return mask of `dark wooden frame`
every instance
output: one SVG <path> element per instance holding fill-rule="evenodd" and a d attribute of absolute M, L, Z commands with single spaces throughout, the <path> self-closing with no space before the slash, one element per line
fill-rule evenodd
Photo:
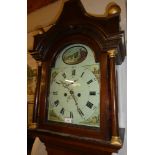
<path fill-rule="evenodd" d="M 110 139 L 111 136 L 109 135 L 110 127 L 106 124 L 110 124 L 109 119 L 109 108 L 109 103 L 108 90 L 109 92 L 108 80 L 107 55 L 107 54 L 101 52 L 102 49 L 99 46 L 93 38 L 87 37 L 81 34 L 70 36 L 70 33 L 69 36 L 67 36 L 63 39 L 57 41 L 57 45 L 56 43 L 51 50 L 50 55 L 45 62 L 42 63 L 42 72 L 44 72 L 44 74 L 42 74 L 42 81 L 41 83 L 42 87 L 40 91 L 40 106 L 41 112 L 40 110 L 39 128 L 51 130 L 56 132 L 57 131 L 61 131 L 62 127 L 63 128 L 63 132 L 66 133 L 76 135 L 83 137 L 92 137 L 100 139 Z M 57 123 L 50 123 L 46 122 L 46 110 L 47 102 L 46 98 L 48 94 L 49 78 L 50 76 L 51 62 L 55 63 L 55 59 L 59 53 L 61 51 L 59 47 L 63 47 L 68 44 L 72 44 L 70 43 L 80 43 L 84 44 L 88 46 L 95 51 L 96 60 L 100 63 L 101 69 L 101 94 L 105 94 L 100 96 L 101 104 L 100 102 L 101 108 L 100 106 L 101 112 L 100 110 L 101 115 L 100 122 L 101 126 L 98 130 L 98 128 L 91 128 L 67 124 Z"/>
<path fill-rule="evenodd" d="M 120 137 L 118 121 L 117 98 L 116 76 L 115 73 L 115 64 L 120 65 L 123 61 L 126 54 L 125 52 L 124 39 L 124 33 L 119 30 L 119 14 L 110 15 L 106 17 L 94 17 L 90 16 L 86 13 L 79 0 L 74 0 L 66 2 L 61 15 L 55 26 L 54 26 L 49 30 L 46 33 L 37 35 L 34 38 L 34 47 L 32 51 L 30 51 L 32 55 L 36 60 L 41 62 L 39 78 L 38 76 L 39 81 L 37 86 L 36 95 L 34 115 L 34 123 L 38 123 L 38 128 L 33 131 L 29 130 L 31 137 L 34 137 L 34 135 L 39 135 L 42 140 L 46 143 L 50 152 L 58 147 L 58 148 L 62 147 L 65 152 L 69 148 L 74 150 L 74 155 L 77 150 L 84 152 L 99 153 L 104 153 L 104 155 L 109 155 L 113 152 L 117 152 L 117 150 L 123 145 L 119 143 L 115 145 L 116 144 L 111 141 L 113 137 L 115 139 Z M 99 129 L 93 128 L 89 128 L 81 126 L 58 123 L 50 123 L 46 121 L 46 109 L 50 75 L 50 69 L 54 64 L 57 56 L 63 47 L 67 45 L 74 43 L 82 43 L 87 45 L 95 51 L 95 56 L 96 62 L 99 62 L 101 67 L 101 71 L 100 110 L 101 115 L 100 120 L 101 127 Z M 118 55 L 109 56 L 108 50 L 115 49 Z"/>

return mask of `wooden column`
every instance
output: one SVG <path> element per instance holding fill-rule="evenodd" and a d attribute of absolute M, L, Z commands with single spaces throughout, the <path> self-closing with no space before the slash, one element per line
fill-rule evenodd
<path fill-rule="evenodd" d="M 37 80 L 36 86 L 35 97 L 34 101 L 33 116 L 33 120 L 31 126 L 30 124 L 30 128 L 37 128 L 38 124 L 38 116 L 39 102 L 39 96 L 40 88 L 41 74 L 41 70 L 42 66 L 41 68 L 41 62 L 36 62 L 38 63 L 38 67 Z"/>
<path fill-rule="evenodd" d="M 112 50 L 108 50 L 109 59 L 110 63 L 110 98 L 112 114 L 111 113 L 112 117 L 112 131 L 111 144 L 116 145 L 122 145 L 122 143 L 119 135 L 119 131 L 118 114 L 118 107 L 117 92 L 116 81 L 116 77 L 115 60 L 117 52 L 116 49 L 110 49 Z"/>

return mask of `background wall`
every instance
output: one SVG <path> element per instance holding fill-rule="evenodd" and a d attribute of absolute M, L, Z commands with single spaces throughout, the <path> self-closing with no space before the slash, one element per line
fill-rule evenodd
<path fill-rule="evenodd" d="M 38 28 L 43 27 L 46 32 L 56 21 L 61 13 L 61 12 L 63 8 L 64 0 L 59 0 L 49 5 L 29 14 L 28 15 L 28 43 L 28 50 L 32 49 L 33 45 L 33 36 L 38 33 Z M 121 66 L 117 66 L 118 75 L 119 91 L 119 121 L 120 127 L 127 129 L 127 85 L 126 87 L 127 79 L 127 59 L 125 59 L 125 60 Z M 120 21 L 121 30 L 124 30 L 126 35 L 126 0 L 112 0 L 114 1 L 106 0 L 81 0 L 86 10 L 89 14 L 102 16 L 104 14 L 107 4 L 111 2 L 116 2 L 121 8 L 121 23 Z M 126 131 L 125 133 L 125 138 L 123 148 L 119 151 L 118 155 L 127 155 L 127 138 Z M 32 57 L 28 55 L 28 63 L 31 62 Z"/>

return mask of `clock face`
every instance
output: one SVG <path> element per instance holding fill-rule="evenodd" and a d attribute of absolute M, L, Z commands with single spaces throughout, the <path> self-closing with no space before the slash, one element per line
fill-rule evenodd
<path fill-rule="evenodd" d="M 88 46 L 81 44 L 72 44 L 63 49 L 57 59 L 55 67 L 51 69 L 51 76 L 49 92 L 48 99 L 48 121 L 51 121 L 69 123 L 79 125 L 98 127 L 100 126 L 100 87 L 99 83 L 100 77 L 99 64 L 93 61 L 91 56 L 93 52 Z M 66 64 L 67 65 L 63 65 L 63 63 Z M 89 60 L 90 55 L 91 59 Z"/>

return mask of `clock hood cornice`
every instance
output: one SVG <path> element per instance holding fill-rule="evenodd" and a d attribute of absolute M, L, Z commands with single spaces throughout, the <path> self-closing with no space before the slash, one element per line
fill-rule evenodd
<path fill-rule="evenodd" d="M 48 54 L 52 48 L 53 44 L 60 40 L 58 39 L 70 35 L 81 33 L 90 37 L 94 38 L 95 37 L 97 41 L 98 39 L 98 43 L 103 50 L 103 53 L 112 48 L 115 48 L 117 51 L 116 64 L 119 64 L 118 65 L 122 63 L 126 55 L 124 37 L 124 32 L 120 30 L 119 21 L 120 23 L 120 13 L 121 11 L 119 6 L 113 3 L 110 3 L 107 7 L 105 14 L 101 18 L 100 16 L 96 17 L 87 13 L 80 1 L 81 0 L 70 0 L 65 3 L 64 6 L 63 10 L 59 18 L 55 24 L 55 25 L 51 27 L 48 31 L 38 35 L 34 36 L 34 41 L 33 50 L 29 51 L 35 60 L 39 61 L 43 61 L 47 59 L 48 55 Z"/>

